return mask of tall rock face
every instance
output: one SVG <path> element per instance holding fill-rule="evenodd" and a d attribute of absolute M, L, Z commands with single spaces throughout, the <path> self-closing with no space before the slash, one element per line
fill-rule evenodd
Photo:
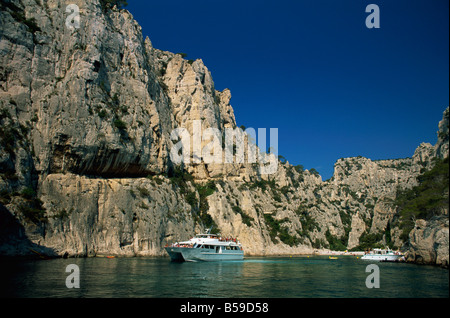
<path fill-rule="evenodd" d="M 161 246 L 168 240 L 181 239 L 198 231 L 203 224 L 194 220 L 195 214 L 185 200 L 186 189 L 169 182 L 175 168 L 170 158 L 170 150 L 173 145 L 171 133 L 176 127 L 184 127 L 192 133 L 193 120 L 201 121 L 203 129 L 214 128 L 221 130 L 236 127 L 229 90 L 216 91 L 210 73 L 201 60 L 187 61 L 179 55 L 155 49 L 148 38 L 143 40 L 141 28 L 128 11 L 107 6 L 105 1 L 73 1 L 78 5 L 80 14 L 80 29 L 67 27 L 70 10 L 64 1 L 2 1 L 0 17 L 0 64 L 1 146 L 0 150 L 1 202 L 23 227 L 16 230 L 17 237 L 26 237 L 31 245 L 49 246 L 55 254 L 92 255 L 105 251 L 118 254 L 162 254 Z M 7 253 L 29 253 L 28 246 L 12 243 L 11 233 L 1 241 Z M 204 179 L 210 177 L 211 167 L 201 164 L 190 168 L 192 173 Z M 214 172 L 222 175 L 222 167 Z M 141 218 L 138 210 L 145 211 Z M 192 181 L 187 187 L 194 189 Z"/>
<path fill-rule="evenodd" d="M 118 12 L 110 10 L 104 15 L 99 1 L 79 2 L 82 15 L 80 29 L 69 29 L 66 25 L 65 1 L 23 1 L 23 5 L 19 2 L 2 2 L 2 53 L 1 57 L 3 90 L 2 97 L 3 109 L 8 109 L 15 122 L 29 130 L 27 152 L 35 154 L 32 158 L 36 171 L 41 177 L 48 174 L 70 172 L 83 175 L 112 176 L 144 176 L 150 173 L 162 173 L 167 165 L 167 143 L 162 131 L 169 131 L 173 124 L 168 103 L 149 63 L 140 27 L 127 11 Z M 33 21 L 35 28 L 30 28 L 26 21 Z"/>
<path fill-rule="evenodd" d="M 399 214 L 395 203 L 397 192 L 418 185 L 418 175 L 434 167 L 435 158 L 448 158 L 448 108 L 439 126 L 437 145 L 421 144 L 411 158 L 376 161 L 361 157 L 338 159 L 333 177 L 325 182 L 316 172 L 279 160 L 275 173 L 263 174 L 260 162 L 250 161 L 251 149 L 261 153 L 244 133 L 244 161 L 225 162 L 227 130 L 241 135 L 237 128 L 229 90 L 216 91 L 210 72 L 201 60 L 186 60 L 183 55 L 157 50 L 148 38 L 143 38 L 141 28 L 127 10 L 107 7 L 104 1 L 73 1 L 80 9 L 80 28 L 68 28 L 66 2 L 59 0 L 1 0 L 0 20 L 0 255 L 27 255 L 35 252 L 58 256 L 133 255 L 164 255 L 163 246 L 169 242 L 185 239 L 212 225 L 225 236 L 239 237 L 247 254 L 267 255 L 293 253 L 311 253 L 317 249 L 341 249 L 364 248 L 368 243 L 389 244 L 400 247 L 406 244 L 398 224 Z M 181 139 L 172 132 L 183 128 L 192 140 L 199 124 L 202 131 L 213 130 L 212 136 L 200 140 L 200 150 L 213 141 L 218 142 L 220 162 L 207 163 L 198 159 L 193 141 L 189 146 L 188 162 L 176 163 L 170 153 Z M 435 246 L 424 229 L 429 225 L 436 227 L 436 221 L 424 220 L 411 236 L 415 259 Z M 448 210 L 434 236 L 439 242 L 439 252 L 448 247 Z M 430 252 L 438 257 L 422 257 L 426 262 L 439 263 L 447 254 Z M 237 154 L 239 147 L 233 146 L 232 154 Z"/>

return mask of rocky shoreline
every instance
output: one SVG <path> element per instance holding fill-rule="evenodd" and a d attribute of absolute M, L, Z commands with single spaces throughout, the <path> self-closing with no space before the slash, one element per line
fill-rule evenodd
<path fill-rule="evenodd" d="M 87 256 L 73 255 L 69 256 L 68 254 L 62 255 L 49 255 L 40 253 L 32 249 L 28 250 L 32 253 L 27 253 L 23 255 L 5 255 L 7 254 L 0 255 L 0 259 L 7 260 L 42 260 L 42 261 L 55 259 L 86 258 L 107 258 L 111 259 L 118 258 L 144 258 L 148 257 L 153 258 L 161 258 L 161 257 L 169 259 L 169 256 L 163 252 L 158 255 L 125 255 L 103 254 L 99 254 Z M 344 257 L 354 257 L 359 258 L 366 253 L 363 251 L 333 251 L 325 249 L 323 250 L 315 250 L 310 253 L 299 253 L 297 254 L 293 253 L 269 254 L 259 255 L 257 254 L 245 255 L 245 257 L 313 257 L 317 256 Z M 422 259 L 418 261 L 411 257 L 407 253 L 404 260 L 395 261 L 401 263 L 406 263 L 418 265 L 423 265 L 440 267 L 445 269 L 449 269 L 448 264 L 445 262 L 438 264 L 432 260 L 427 262 Z"/>

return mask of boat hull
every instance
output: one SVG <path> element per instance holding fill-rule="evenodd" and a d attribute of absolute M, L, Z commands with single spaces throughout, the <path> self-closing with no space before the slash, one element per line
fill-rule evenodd
<path fill-rule="evenodd" d="M 226 261 L 243 260 L 244 256 L 244 252 L 241 250 L 223 250 L 219 252 L 212 250 L 196 248 L 178 247 L 165 247 L 166 251 L 171 258 L 172 261 L 179 262 L 188 261 L 192 262 L 203 261 Z"/>

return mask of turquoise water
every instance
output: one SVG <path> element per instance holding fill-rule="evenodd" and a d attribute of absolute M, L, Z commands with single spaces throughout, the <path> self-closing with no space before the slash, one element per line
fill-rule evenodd
<path fill-rule="evenodd" d="M 301 257 L 248 257 L 242 261 L 201 263 L 173 263 L 167 258 L 96 258 L 62 259 L 32 261 L 0 260 L 0 296 L 29 298 L 40 297 L 97 297 L 101 298 L 160 297 L 169 298 L 202 297 L 227 298 L 231 297 L 246 298 L 323 298 L 440 298 L 449 298 L 449 270 L 436 267 L 408 264 L 367 262 L 352 256 L 341 256 L 336 261 L 323 256 Z M 366 288 L 366 278 L 372 273 L 366 272 L 366 266 L 373 263 L 379 266 L 380 288 Z M 68 264 L 76 264 L 79 269 L 79 288 L 66 288 L 66 279 L 71 273 L 65 271 Z"/>

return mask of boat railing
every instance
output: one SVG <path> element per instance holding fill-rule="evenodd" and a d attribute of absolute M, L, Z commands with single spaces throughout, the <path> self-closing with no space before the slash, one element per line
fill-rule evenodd
<path fill-rule="evenodd" d="M 237 238 L 230 237 L 226 237 L 226 238 L 219 237 L 218 240 L 222 242 L 233 242 L 237 243 L 239 242 Z"/>
<path fill-rule="evenodd" d="M 183 244 L 176 242 L 174 243 L 168 243 L 164 246 L 165 248 L 170 247 L 175 247 L 190 248 L 194 248 L 197 246 L 205 244 L 212 244 L 212 242 L 199 242 L 188 244 Z M 237 240 L 218 240 L 221 242 L 225 242 L 234 243 L 238 246 L 241 246 L 240 242 Z"/>
<path fill-rule="evenodd" d="M 185 244 L 173 243 L 171 244 L 166 244 L 165 247 L 178 247 L 189 248 L 193 248 L 194 246 L 194 244 Z"/>

